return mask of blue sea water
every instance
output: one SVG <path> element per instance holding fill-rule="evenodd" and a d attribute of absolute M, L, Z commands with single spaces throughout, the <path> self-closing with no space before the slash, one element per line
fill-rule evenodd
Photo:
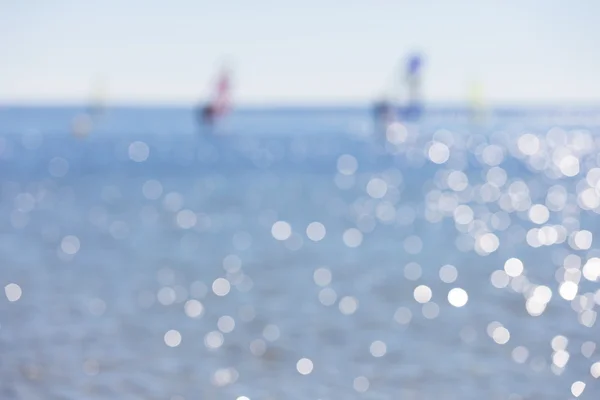
<path fill-rule="evenodd" d="M 593 109 L 505 109 L 474 116 L 467 109 L 427 109 L 420 121 L 398 122 L 386 129 L 373 123 L 368 108 L 245 109 L 237 112 L 210 131 L 197 126 L 191 108 L 113 108 L 94 118 L 88 128 L 72 128 L 83 108 L 1 107 L 0 112 L 0 283 L 5 291 L 0 303 L 0 399 L 345 399 L 569 399 L 597 399 L 600 394 L 599 333 L 596 314 L 600 301 L 600 251 L 597 242 L 600 201 L 600 112 Z"/>

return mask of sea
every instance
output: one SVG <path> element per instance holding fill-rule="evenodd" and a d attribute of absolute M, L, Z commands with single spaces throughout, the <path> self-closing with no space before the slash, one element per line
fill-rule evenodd
<path fill-rule="evenodd" d="M 397 119 L 387 124 L 375 120 L 369 106 L 241 108 L 211 127 L 198 125 L 192 107 L 110 107 L 90 117 L 84 107 L 0 106 L 0 399 L 247 400 L 435 399 L 535 400 L 600 399 L 600 322 L 596 321 L 600 300 L 600 109 L 591 107 L 523 107 L 474 110 L 458 107 L 426 108 L 418 120 Z"/>

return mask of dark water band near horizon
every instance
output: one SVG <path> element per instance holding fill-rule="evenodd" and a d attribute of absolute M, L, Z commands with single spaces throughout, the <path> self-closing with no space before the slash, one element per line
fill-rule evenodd
<path fill-rule="evenodd" d="M 600 355 L 597 311 L 600 304 L 600 224 L 600 110 L 592 108 L 503 109 L 474 113 L 466 109 L 426 109 L 421 120 L 394 124 L 386 130 L 375 126 L 370 108 L 240 110 L 215 128 L 220 135 L 210 135 L 197 126 L 192 108 L 110 108 L 95 118 L 84 136 L 73 136 L 72 123 L 85 108 L 1 106 L 0 111 L 0 283 L 5 292 L 0 302 L 0 399 L 322 399 L 485 399 L 512 400 L 597 399 L 600 395 Z"/>

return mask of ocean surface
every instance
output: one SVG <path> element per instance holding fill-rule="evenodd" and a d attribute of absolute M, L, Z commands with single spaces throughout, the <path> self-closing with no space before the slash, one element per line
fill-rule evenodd
<path fill-rule="evenodd" d="M 0 399 L 4 399 L 303 400 L 378 399 L 477 399 L 502 400 L 600 399 L 600 322 L 596 322 L 600 298 L 600 152 L 600 109 L 504 109 L 478 113 L 448 108 L 426 110 L 419 121 L 396 122 L 387 127 L 375 123 L 368 108 L 241 109 L 211 129 L 197 127 L 191 108 L 112 108 L 88 120 L 78 108 L 11 107 L 0 106 L 0 345 Z"/>

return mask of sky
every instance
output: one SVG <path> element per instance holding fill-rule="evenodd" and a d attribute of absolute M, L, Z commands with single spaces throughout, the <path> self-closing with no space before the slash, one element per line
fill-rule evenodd
<path fill-rule="evenodd" d="M 417 51 L 425 56 L 423 96 L 429 102 L 466 102 L 474 82 L 482 86 L 484 99 L 491 103 L 600 103 L 600 26 L 595 19 L 600 13 L 600 0 L 386 0 L 306 0 L 293 2 L 286 0 L 124 0 L 0 0 L 0 103 L 75 103 L 88 101 L 101 81 L 106 101 L 125 103 L 194 103 L 209 96 L 212 81 L 224 60 L 234 68 L 234 100 L 244 104 L 301 104 L 366 102 L 382 95 L 401 72 L 400 64 L 409 53 Z"/>

